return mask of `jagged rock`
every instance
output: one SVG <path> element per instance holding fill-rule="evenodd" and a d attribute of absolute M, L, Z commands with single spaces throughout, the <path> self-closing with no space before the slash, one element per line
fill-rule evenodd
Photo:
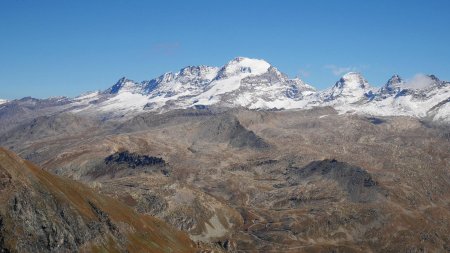
<path fill-rule="evenodd" d="M 91 177 L 97 178 L 102 177 L 114 177 L 122 175 L 137 173 L 142 172 L 155 172 L 160 173 L 166 176 L 170 176 L 170 167 L 166 163 L 163 158 L 144 155 L 140 155 L 135 153 L 131 153 L 128 151 L 121 151 L 108 156 L 94 168 L 89 171 L 86 176 Z"/>
<path fill-rule="evenodd" d="M 157 165 L 164 165 L 165 163 L 166 162 L 162 159 L 163 158 L 144 155 L 134 154 L 136 153 L 131 153 L 128 151 L 124 151 L 122 152 L 118 152 L 109 156 L 105 158 L 105 161 L 106 165 L 117 164 L 126 164 L 128 167 L 133 168 L 146 166 Z"/>

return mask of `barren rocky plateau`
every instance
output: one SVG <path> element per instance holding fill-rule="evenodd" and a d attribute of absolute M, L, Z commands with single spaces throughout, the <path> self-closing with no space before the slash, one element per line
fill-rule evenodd
<path fill-rule="evenodd" d="M 448 125 L 424 121 L 410 117 L 373 117 L 350 114 L 340 114 L 330 107 L 307 110 L 259 110 L 214 108 L 175 110 L 164 113 L 145 112 L 130 118 L 117 118 L 103 119 L 61 112 L 55 114 L 5 121 L 0 126 L 0 145 L 39 166 L 46 172 L 85 184 L 97 194 L 106 195 L 142 215 L 153 216 L 188 234 L 193 243 L 205 251 L 226 252 L 450 252 L 450 129 Z"/>

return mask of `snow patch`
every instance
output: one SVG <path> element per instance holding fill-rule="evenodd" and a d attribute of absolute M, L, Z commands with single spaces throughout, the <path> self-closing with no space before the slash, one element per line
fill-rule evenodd
<path fill-rule="evenodd" d="M 129 92 L 122 92 L 110 99 L 100 104 L 97 108 L 101 111 L 111 111 L 115 112 L 122 111 L 132 111 L 143 110 L 144 106 L 148 103 L 149 99 L 148 96 L 143 95 Z"/>

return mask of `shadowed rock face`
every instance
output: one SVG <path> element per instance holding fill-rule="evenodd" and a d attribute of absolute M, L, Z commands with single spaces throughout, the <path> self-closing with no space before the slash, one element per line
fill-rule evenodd
<path fill-rule="evenodd" d="M 376 125 L 385 123 L 385 120 L 384 120 L 380 118 L 373 117 L 369 117 L 367 118 L 371 123 Z"/>
<path fill-rule="evenodd" d="M 260 137 L 256 135 L 253 131 L 246 129 L 235 116 L 225 113 L 227 114 L 219 115 L 216 117 L 212 117 L 201 124 L 200 128 L 197 133 L 198 139 L 206 140 L 209 142 L 213 142 L 215 141 L 228 143 L 231 147 L 238 148 L 264 149 L 269 147 L 269 144 Z"/>
<path fill-rule="evenodd" d="M 246 129 L 242 126 L 238 120 L 235 120 L 231 122 L 230 140 L 229 142 L 232 147 L 240 148 L 247 147 L 248 147 L 256 149 L 263 149 L 268 147 L 268 145 L 262 138 L 258 136 L 252 131 L 250 131 Z"/>
<path fill-rule="evenodd" d="M 291 168 L 286 172 L 287 180 L 290 185 L 297 185 L 303 181 L 312 181 L 314 178 L 331 180 L 337 182 L 342 189 L 347 193 L 352 202 L 367 202 L 375 200 L 377 196 L 381 191 L 376 181 L 374 181 L 370 173 L 363 169 L 343 162 L 340 162 L 334 159 L 328 160 L 329 159 L 321 161 L 314 161 L 302 168 Z"/>
<path fill-rule="evenodd" d="M 19 158 L 10 152 L 0 148 L 0 252 L 78 252 L 82 251 L 93 252 L 113 251 L 126 252 L 194 252 L 191 241 L 183 234 L 172 229 L 162 222 L 149 216 L 139 215 L 129 208 L 113 199 L 93 193 L 90 189 L 81 184 L 52 175 Z"/>

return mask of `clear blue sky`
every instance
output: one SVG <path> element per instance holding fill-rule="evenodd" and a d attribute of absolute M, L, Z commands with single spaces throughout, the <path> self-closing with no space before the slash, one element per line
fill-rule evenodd
<path fill-rule="evenodd" d="M 450 80 L 450 1 L 384 0 L 363 1 L 359 0 L 263 1 L 224 0 L 220 1 L 121 1 L 1 0 L 0 8 L 0 98 L 14 99 L 26 96 L 43 97 L 62 95 L 73 96 L 88 91 L 108 88 L 123 76 L 139 81 L 153 78 L 165 72 L 177 70 L 188 65 L 213 65 L 220 66 L 237 56 L 244 56 L 265 59 L 291 77 L 299 75 L 307 82 L 321 89 L 331 86 L 340 74 L 348 70 L 361 71 L 374 86 L 384 83 L 394 72 L 408 79 L 417 73 L 433 73 L 445 80 Z"/>

